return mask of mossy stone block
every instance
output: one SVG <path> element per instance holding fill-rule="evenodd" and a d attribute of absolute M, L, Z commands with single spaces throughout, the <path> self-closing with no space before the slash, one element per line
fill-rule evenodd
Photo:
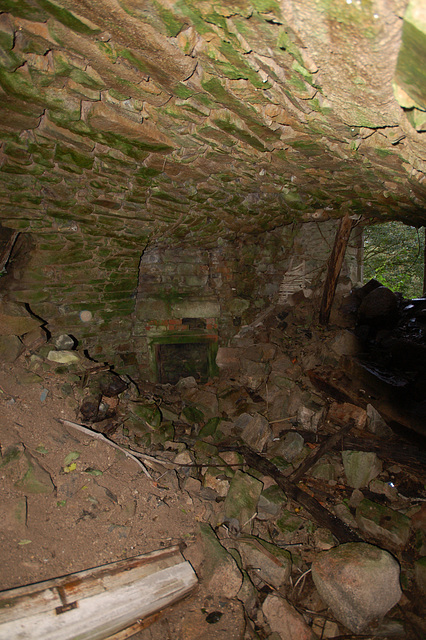
<path fill-rule="evenodd" d="M 221 421 L 221 418 L 217 417 L 216 417 L 209 419 L 199 432 L 199 438 L 203 438 L 214 435 Z"/>
<path fill-rule="evenodd" d="M 284 510 L 282 515 L 277 521 L 277 525 L 283 533 L 293 533 L 299 529 L 303 524 L 304 520 L 288 510 Z"/>
<path fill-rule="evenodd" d="M 241 531 L 249 533 L 252 531 L 254 517 L 257 512 L 257 506 L 263 487 L 263 483 L 249 474 L 237 470 L 231 482 L 228 494 L 225 500 L 224 506 L 225 516 L 229 520 L 233 519 L 237 520 Z"/>
<path fill-rule="evenodd" d="M 155 405 L 147 405 L 134 403 L 130 403 L 129 406 L 131 413 L 136 416 L 142 420 L 150 427 L 155 429 L 159 427 L 161 423 L 162 417 L 160 409 Z"/>
<path fill-rule="evenodd" d="M 182 417 L 190 424 L 199 424 L 204 422 L 204 413 L 199 409 L 193 405 L 188 405 L 183 409 L 182 413 Z"/>
<path fill-rule="evenodd" d="M 422 557 L 415 562 L 415 575 L 416 585 L 423 595 L 426 595 L 426 557 Z"/>
<path fill-rule="evenodd" d="M 261 492 L 259 500 L 258 507 L 258 517 L 261 519 L 267 519 L 271 517 L 277 516 L 287 499 L 285 493 L 276 485 L 272 485 Z"/>
<path fill-rule="evenodd" d="M 220 543 L 212 528 L 208 524 L 202 523 L 200 526 L 201 539 L 204 553 L 204 560 L 202 569 L 204 578 L 208 584 L 211 592 L 229 598 L 235 597 L 239 591 L 242 585 L 242 575 L 234 559 Z"/>
<path fill-rule="evenodd" d="M 250 539 L 246 539 L 237 546 L 239 550 L 245 567 L 257 567 L 257 575 L 267 583 L 277 589 L 285 583 L 289 578 L 292 564 L 292 560 L 290 552 L 266 541 L 253 536 Z"/>
<path fill-rule="evenodd" d="M 410 518 L 384 505 L 376 503 L 365 498 L 361 501 L 356 510 L 356 519 L 361 529 L 384 543 L 388 543 L 394 547 L 401 548 L 407 544 L 410 534 L 410 530 L 411 522 Z"/>

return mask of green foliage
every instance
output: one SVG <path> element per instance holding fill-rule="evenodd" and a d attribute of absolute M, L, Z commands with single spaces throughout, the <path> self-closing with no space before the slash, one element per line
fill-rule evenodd
<path fill-rule="evenodd" d="M 424 250 L 425 233 L 423 228 L 417 229 L 397 221 L 365 228 L 364 243 L 364 282 L 368 282 L 372 278 L 377 279 L 384 285 L 408 298 L 420 297 L 423 292 Z"/>

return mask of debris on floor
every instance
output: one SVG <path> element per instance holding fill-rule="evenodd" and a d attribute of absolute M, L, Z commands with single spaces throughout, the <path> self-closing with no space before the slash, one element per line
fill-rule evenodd
<path fill-rule="evenodd" d="M 173 385 L 133 380 L 91 360 L 65 337 L 18 348 L 0 370 L 1 513 L 0 530 L 2 570 L 0 588 L 6 589 L 49 579 L 180 543 L 200 582 L 195 594 L 164 612 L 149 628 L 137 631 L 133 637 L 142 640 L 255 639 L 292 640 L 345 637 L 419 639 L 425 634 L 426 557 L 425 456 L 417 433 L 409 434 L 378 408 L 378 398 L 354 378 L 345 385 L 353 352 L 353 333 L 345 326 L 327 329 L 307 321 L 299 306 L 273 309 L 260 322 L 241 329 L 228 346 L 218 348 L 219 377 L 203 385 L 190 376 Z M 363 318 L 372 315 L 364 303 Z"/>

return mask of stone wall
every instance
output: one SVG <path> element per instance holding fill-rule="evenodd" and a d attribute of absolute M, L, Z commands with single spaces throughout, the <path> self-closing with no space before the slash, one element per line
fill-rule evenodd
<path fill-rule="evenodd" d="M 156 349 L 158 344 L 183 344 L 198 342 L 210 344 L 212 357 L 217 347 L 227 345 L 241 327 L 250 323 L 263 310 L 272 304 L 284 303 L 295 292 L 304 290 L 305 296 L 320 296 L 328 259 L 333 244 L 336 221 L 324 223 L 311 223 L 287 226 L 244 243 L 223 243 L 220 247 L 211 250 L 183 247 L 174 249 L 160 244 L 147 248 L 140 261 L 139 278 L 133 333 L 136 356 L 142 375 L 154 380 L 158 377 L 158 363 L 156 359 Z M 348 251 L 340 282 L 347 288 L 356 281 L 359 267 L 359 234 L 355 233 Z M 303 275 L 293 268 L 295 264 L 303 265 Z M 215 374 L 212 366 L 210 373 Z"/>
<path fill-rule="evenodd" d="M 54 336 L 63 333 L 73 334 L 79 343 L 79 348 L 87 349 L 92 358 L 106 360 L 121 367 L 135 364 L 130 355 L 133 351 L 131 342 L 132 316 L 134 309 L 134 296 L 137 286 L 137 272 L 141 250 L 137 243 L 103 235 L 89 235 L 73 224 L 67 224 L 60 227 L 46 229 L 39 233 L 21 234 L 20 239 L 25 245 L 25 250 L 18 249 L 12 255 L 6 269 L 7 274 L 0 279 L 0 294 L 6 299 L 28 304 L 31 311 L 45 321 L 47 330 Z"/>
<path fill-rule="evenodd" d="M 141 378 L 155 380 L 157 376 L 156 349 L 159 344 L 202 342 L 209 345 L 210 374 L 214 375 L 216 347 L 226 345 L 242 326 L 249 324 L 265 307 L 285 301 L 296 291 L 303 289 L 306 296 L 320 295 L 328 258 L 332 247 L 337 221 L 288 225 L 258 236 L 245 236 L 232 242 L 222 241 L 213 249 L 157 242 L 143 246 L 131 238 L 124 239 L 104 232 L 91 233 L 73 220 L 31 233 L 20 233 L 0 284 L 0 293 L 5 299 L 27 304 L 32 313 L 43 319 L 53 337 L 63 333 L 71 334 L 93 359 L 110 362 L 119 370 Z M 349 248 L 341 279 L 344 286 L 356 281 L 357 240 L 354 234 L 353 247 Z M 296 268 L 303 264 L 303 274 Z"/>
<path fill-rule="evenodd" d="M 286 301 L 301 287 L 307 296 L 319 293 L 337 219 L 346 214 L 376 221 L 398 218 L 415 225 L 425 224 L 425 101 L 422 63 L 426 46 L 423 0 L 374 0 L 367 2 L 316 0 L 264 0 L 201 2 L 192 0 L 137 3 L 127 0 L 8 0 L 0 13 L 0 223 L 21 233 L 0 285 L 0 294 L 25 303 L 46 322 L 52 334 L 71 332 L 92 357 L 138 375 L 155 376 L 152 343 L 197 331 L 212 344 L 226 344 L 240 325 L 246 324 L 271 303 Z M 359 278 L 349 263 L 340 281 Z"/>

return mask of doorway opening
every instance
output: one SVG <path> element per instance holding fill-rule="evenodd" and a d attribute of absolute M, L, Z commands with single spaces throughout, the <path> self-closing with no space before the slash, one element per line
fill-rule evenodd
<path fill-rule="evenodd" d="M 398 221 L 393 221 L 388 223 L 372 225 L 364 229 L 363 283 L 367 282 L 373 278 L 393 291 L 401 293 L 405 298 L 416 298 L 424 295 L 425 289 L 425 227 L 418 228 L 410 226 Z"/>

